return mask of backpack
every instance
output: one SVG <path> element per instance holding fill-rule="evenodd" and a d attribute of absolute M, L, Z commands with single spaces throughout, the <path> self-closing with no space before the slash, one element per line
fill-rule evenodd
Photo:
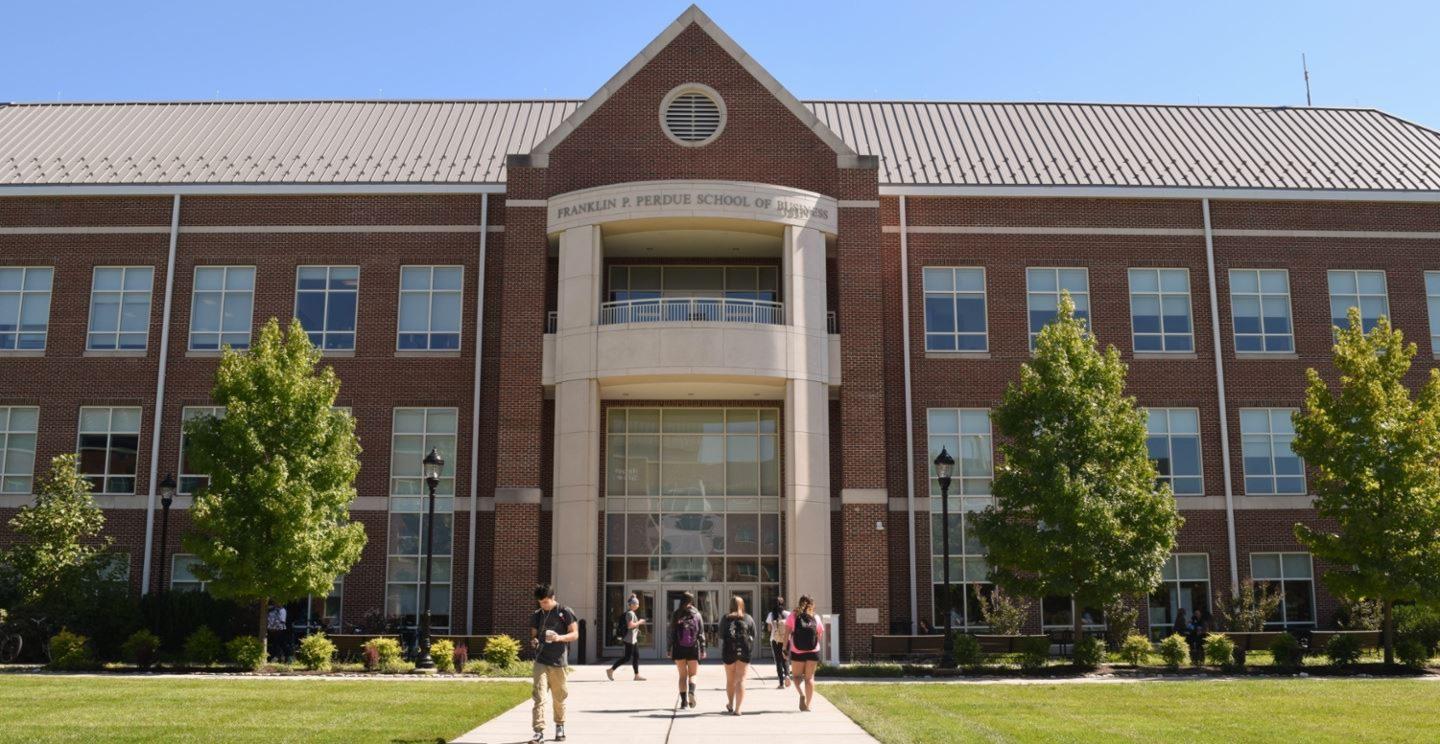
<path fill-rule="evenodd" d="M 790 637 L 793 647 L 806 652 L 816 649 L 818 644 L 817 620 L 814 614 L 794 613 L 795 625 Z"/>
<path fill-rule="evenodd" d="M 675 646 L 683 648 L 693 648 L 697 646 L 700 634 L 699 621 L 693 612 L 675 622 Z"/>
<path fill-rule="evenodd" d="M 734 650 L 742 656 L 749 656 L 751 652 L 751 635 L 746 632 L 746 624 L 744 618 L 727 618 L 725 639 L 727 647 Z"/>
<path fill-rule="evenodd" d="M 622 613 L 616 621 L 612 630 L 612 639 L 618 643 L 622 643 L 629 630 L 627 619 L 627 613 Z"/>

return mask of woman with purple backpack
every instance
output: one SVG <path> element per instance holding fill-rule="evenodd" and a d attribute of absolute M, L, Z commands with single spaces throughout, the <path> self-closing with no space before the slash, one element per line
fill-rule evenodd
<path fill-rule="evenodd" d="M 695 708 L 695 678 L 698 674 L 699 661 L 705 657 L 705 641 L 703 620 L 700 613 L 694 606 L 695 597 L 692 593 L 686 592 L 682 595 L 680 605 L 672 616 L 669 629 L 670 654 L 679 674 L 678 687 L 680 695 L 680 707 Z"/>

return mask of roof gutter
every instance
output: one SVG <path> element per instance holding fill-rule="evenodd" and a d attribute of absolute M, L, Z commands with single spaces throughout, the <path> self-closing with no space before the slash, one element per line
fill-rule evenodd
<path fill-rule="evenodd" d="M 985 185 L 882 185 L 878 188 L 881 196 L 1052 198 L 1202 199 L 1221 200 L 1393 202 L 1410 203 L 1440 203 L 1440 190 L 1430 191 L 1234 188 L 1143 186 L 1037 185 L 1033 186 Z"/>
<path fill-rule="evenodd" d="M 103 196 L 180 195 L 193 196 L 258 195 L 358 195 L 381 194 L 504 194 L 506 189 L 505 183 L 439 183 L 427 182 L 405 183 L 327 183 L 211 183 L 181 184 L 42 184 L 28 185 L 0 184 L 0 196 L 62 197 Z"/>
<path fill-rule="evenodd" d="M 479 243 L 475 341 L 474 346 L 474 378 L 472 396 L 471 446 L 469 475 L 470 505 L 467 551 L 466 634 L 473 635 L 474 624 L 475 558 L 476 523 L 478 514 L 478 484 L 480 412 L 482 395 L 483 339 L 483 326 L 484 318 L 489 194 L 483 194 L 481 200 L 481 226 Z"/>
<path fill-rule="evenodd" d="M 1228 428 L 1228 413 L 1222 349 L 1222 337 L 1219 318 L 1217 277 L 1209 199 L 1201 199 L 1206 252 L 1212 336 L 1215 365 L 1221 448 L 1227 534 L 1232 597 L 1239 594 L 1238 559 L 1229 433 Z"/>
<path fill-rule="evenodd" d="M 914 424 L 911 376 L 910 315 L 907 213 L 906 197 L 902 195 L 899 199 L 900 245 L 900 283 L 902 308 L 903 390 L 905 411 L 906 453 L 905 457 L 909 589 L 909 603 L 912 634 L 918 633 L 918 595 L 916 545 L 917 541 L 916 528 L 914 441 Z"/>
<path fill-rule="evenodd" d="M 154 414 L 152 430 L 152 442 L 149 460 L 149 471 L 141 591 L 142 595 L 149 593 L 153 545 L 157 481 L 160 467 L 158 462 L 164 407 L 172 301 L 180 217 L 181 196 L 174 193 L 173 198 L 163 305 Z"/>

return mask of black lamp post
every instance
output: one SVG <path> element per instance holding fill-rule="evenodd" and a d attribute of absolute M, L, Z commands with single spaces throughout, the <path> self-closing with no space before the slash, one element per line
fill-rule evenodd
<path fill-rule="evenodd" d="M 956 667 L 952 618 L 952 593 L 951 589 L 948 491 L 951 484 L 954 460 L 942 446 L 942 452 L 933 460 L 942 497 L 942 532 L 943 574 L 942 611 L 944 615 L 944 630 L 943 651 L 940 663 L 941 668 L 951 669 Z"/>
<path fill-rule="evenodd" d="M 166 600 L 166 571 L 168 540 L 168 528 L 169 514 L 176 491 L 176 482 L 173 474 L 167 473 L 159 484 L 159 491 L 162 507 L 162 527 L 160 545 L 159 591 L 162 600 Z M 158 620 L 160 624 L 159 633 L 163 639 L 168 628 L 169 605 L 168 601 L 163 601 Z"/>
<path fill-rule="evenodd" d="M 428 670 L 436 668 L 430 653 L 431 600 L 431 588 L 433 557 L 433 539 L 436 497 L 436 491 L 444 461 L 435 447 L 422 459 L 429 496 L 428 515 L 425 530 L 425 571 L 422 612 L 418 640 L 420 648 L 416 663 L 416 669 Z"/>

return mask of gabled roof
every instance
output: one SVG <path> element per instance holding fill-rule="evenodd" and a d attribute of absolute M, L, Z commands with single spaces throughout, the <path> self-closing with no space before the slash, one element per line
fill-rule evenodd
<path fill-rule="evenodd" d="M 1184 188 L 1376 192 L 1440 192 L 1440 133 L 1373 109 L 1027 103 L 829 101 L 804 104 L 831 131 L 857 153 L 879 156 L 881 185 L 927 187 L 1053 187 Z M 505 155 L 529 153 L 581 105 L 568 101 L 312 101 L 0 105 L 0 188 L 72 185 L 402 185 L 497 186 L 505 181 Z"/>
<path fill-rule="evenodd" d="M 697 6 L 692 4 L 644 48 L 529 153 L 533 164 L 543 167 L 550 152 L 617 91 L 692 24 L 697 26 L 706 33 L 784 106 L 835 151 L 839 158 L 852 161 L 857 157 L 856 152 L 832 130 L 819 121 L 813 112 L 807 108 Z"/>

